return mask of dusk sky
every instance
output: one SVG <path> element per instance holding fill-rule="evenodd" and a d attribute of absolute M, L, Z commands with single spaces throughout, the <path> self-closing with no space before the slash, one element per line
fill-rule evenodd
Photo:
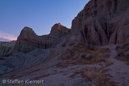
<path fill-rule="evenodd" d="M 65 26 L 69 28 L 71 28 L 71 25 L 72 21 L 77 15 L 84 7 L 89 0 L 0 0 L 0 41 L 5 40 L 15 40 L 20 33 L 21 30 L 26 26 L 27 26 L 33 29 L 37 35 L 42 35 L 49 34 L 50 31 L 52 26 L 56 23 L 60 23 Z"/>

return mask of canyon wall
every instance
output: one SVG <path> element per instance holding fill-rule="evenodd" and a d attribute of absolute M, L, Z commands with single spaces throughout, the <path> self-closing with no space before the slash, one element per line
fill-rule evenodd
<path fill-rule="evenodd" d="M 99 45 L 116 44 L 121 44 L 127 42 L 129 42 L 129 30 L 129 19 L 128 14 L 129 16 L 129 11 L 128 6 L 129 8 L 129 1 L 127 0 L 90 0 L 86 5 L 84 8 L 77 16 L 72 22 L 72 24 L 71 33 L 79 39 L 77 40 L 84 39 L 80 41 L 83 41 L 85 44 L 90 45 Z"/>

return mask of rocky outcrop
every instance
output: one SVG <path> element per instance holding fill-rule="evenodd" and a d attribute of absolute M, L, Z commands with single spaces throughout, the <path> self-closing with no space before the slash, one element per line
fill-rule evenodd
<path fill-rule="evenodd" d="M 86 5 L 82 11 L 78 14 L 72 22 L 72 25 L 71 30 L 67 28 L 59 23 L 55 24 L 52 28 L 50 34 L 41 36 L 36 35 L 36 34 L 32 29 L 28 27 L 24 27 L 19 36 L 15 46 L 13 50 L 13 52 L 25 52 L 25 53 L 33 50 L 37 48 L 43 48 L 45 49 L 53 47 L 62 42 L 66 43 L 69 41 L 80 42 L 85 44 L 89 46 L 89 45 L 94 46 L 112 44 L 121 44 L 127 42 L 129 42 L 129 36 L 128 32 L 129 24 L 129 17 L 128 19 L 129 11 L 129 5 L 128 7 L 129 1 L 127 0 L 90 0 Z"/>
<path fill-rule="evenodd" d="M 4 56 L 6 56 L 10 55 L 10 53 L 14 46 L 16 42 L 14 41 L 10 41 L 12 42 L 0 42 L 0 58 Z"/>
<path fill-rule="evenodd" d="M 121 15 L 116 17 L 111 20 L 110 27 L 113 28 L 114 32 L 113 32 L 109 41 L 110 44 L 117 44 L 115 43 L 120 44 L 121 44 L 129 42 L 129 15 L 128 17 L 129 13 L 129 8 Z"/>
<path fill-rule="evenodd" d="M 57 24 L 56 24 L 53 26 L 51 31 L 49 35 L 55 36 L 55 37 L 59 38 L 66 35 L 70 33 L 70 29 L 68 29 L 68 28 L 64 26 L 59 23 Z"/>
<path fill-rule="evenodd" d="M 50 50 L 48 49 L 37 49 L 33 50 L 33 51 L 26 54 L 22 53 L 18 53 L 10 56 L 4 60 L 1 60 L 0 63 L 0 69 L 1 67 L 0 72 L 0 76 L 2 74 L 16 70 L 20 68 L 25 68 L 30 67 L 30 66 L 35 64 L 39 62 L 41 62 L 47 59 L 48 54 L 49 56 Z"/>
<path fill-rule="evenodd" d="M 72 24 L 71 33 L 76 37 L 74 38 L 78 38 L 78 40 L 83 42 L 88 45 L 99 45 L 116 44 L 120 44 L 125 42 L 129 42 L 128 40 L 129 38 L 128 30 L 129 24 L 128 25 L 129 17 L 128 19 L 129 11 L 129 1 L 127 0 L 90 0 L 86 6 L 84 8 L 77 16 L 72 22 Z M 82 39 L 84 40 L 79 40 Z"/>
<path fill-rule="evenodd" d="M 38 36 L 32 29 L 28 27 L 24 27 L 19 36 L 16 43 L 14 48 L 12 52 L 14 53 L 18 52 L 22 52 L 26 53 L 31 51 L 37 48 L 41 48 L 45 49 L 50 48 L 55 46 L 59 43 L 61 38 L 69 34 L 70 34 L 70 29 L 67 28 L 59 23 L 58 23 L 54 25 L 51 30 L 50 34 L 41 36 Z"/>
<path fill-rule="evenodd" d="M 18 38 L 18 40 L 24 40 L 30 42 L 38 42 L 39 39 L 35 32 L 30 28 L 28 27 L 24 27 L 20 34 Z M 38 39 L 37 40 L 37 38 L 38 38 Z"/>

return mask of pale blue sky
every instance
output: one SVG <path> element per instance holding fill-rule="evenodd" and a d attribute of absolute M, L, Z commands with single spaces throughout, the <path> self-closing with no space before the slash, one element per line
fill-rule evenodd
<path fill-rule="evenodd" d="M 12 34 L 11 36 L 17 37 L 20 33 L 24 26 L 27 26 L 33 29 L 36 33 L 36 34 L 40 35 L 49 34 L 50 31 L 52 26 L 56 23 L 60 23 L 65 26 L 69 28 L 71 28 L 71 23 L 74 18 L 75 17 L 76 17 L 79 12 L 83 9 L 85 5 L 89 0 L 0 0 L 0 36 L 3 34 Z"/>

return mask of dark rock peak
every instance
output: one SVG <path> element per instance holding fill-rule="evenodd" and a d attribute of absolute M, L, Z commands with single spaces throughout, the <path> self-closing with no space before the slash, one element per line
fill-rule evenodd
<path fill-rule="evenodd" d="M 21 33 L 31 33 L 36 34 L 33 30 L 32 28 L 26 26 L 22 29 Z"/>
<path fill-rule="evenodd" d="M 69 30 L 70 32 L 70 29 L 66 27 L 59 23 L 55 23 L 57 24 L 53 25 L 51 31 L 54 30 L 62 31 Z"/>
<path fill-rule="evenodd" d="M 58 29 L 59 30 L 64 29 L 68 29 L 68 28 L 59 23 L 57 23 L 51 27 L 53 28 L 51 29 Z"/>
<path fill-rule="evenodd" d="M 28 30 L 32 30 L 32 28 L 25 26 L 23 29 L 23 30 L 28 29 Z"/>
<path fill-rule="evenodd" d="M 58 23 L 54 25 L 53 24 L 51 31 L 50 30 L 50 35 L 61 36 L 67 34 L 71 33 L 70 32 L 70 28 L 69 30 L 68 28 L 64 26 L 59 23 Z"/>
<path fill-rule="evenodd" d="M 23 40 L 35 40 L 35 39 L 37 36 L 35 32 L 30 28 L 28 27 L 24 27 L 21 32 L 18 38 L 18 39 Z"/>

